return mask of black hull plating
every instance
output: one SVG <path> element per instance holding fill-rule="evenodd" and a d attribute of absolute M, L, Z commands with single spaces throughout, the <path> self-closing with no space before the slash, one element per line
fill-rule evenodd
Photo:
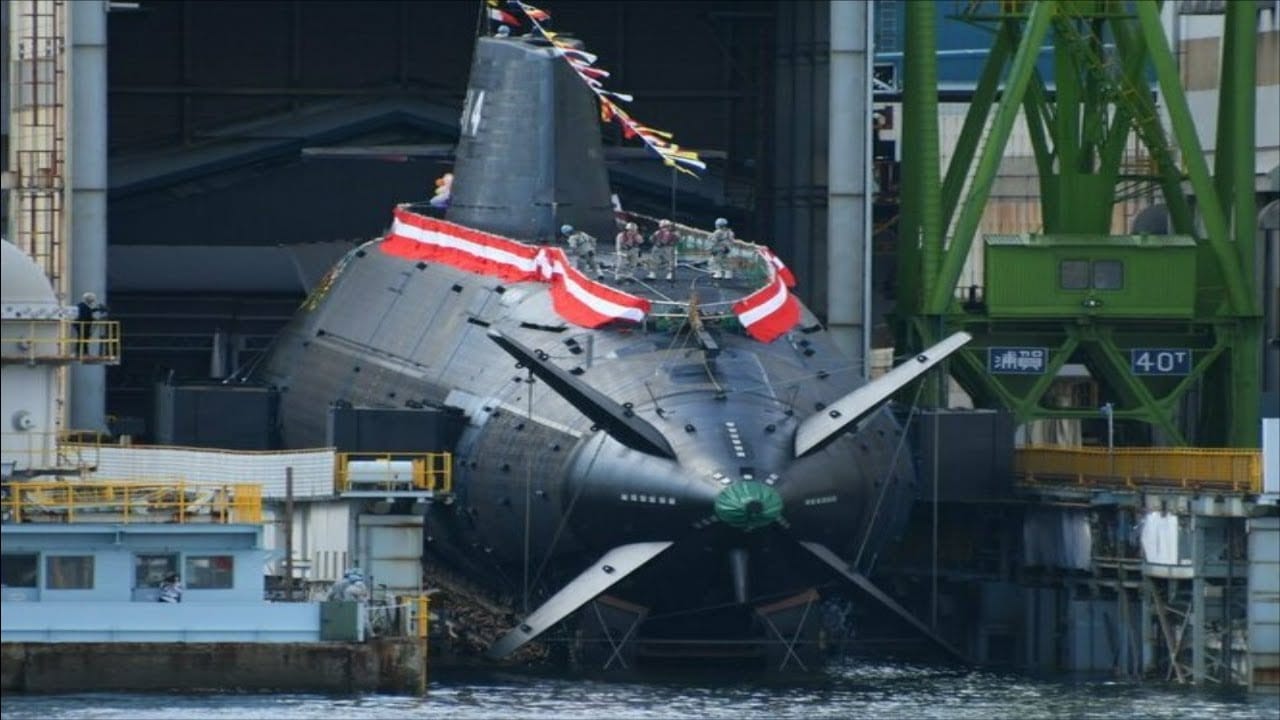
<path fill-rule="evenodd" d="M 326 410 L 335 400 L 370 407 L 449 406 L 461 408 L 470 420 L 455 451 L 455 503 L 433 505 L 426 519 L 426 554 L 455 568 L 521 610 L 525 597 L 534 607 L 612 546 L 648 540 L 675 540 L 675 547 L 615 587 L 608 593 L 649 609 L 645 637 L 695 632 L 759 634 L 760 626 L 681 622 L 703 608 L 725 608 L 728 615 L 796 593 L 831 582 L 835 575 L 801 550 L 795 541 L 820 541 L 860 568 L 869 567 L 883 543 L 900 530 L 913 495 L 914 473 L 899 428 L 886 409 L 814 454 L 791 458 L 796 423 L 859 385 L 859 374 L 805 309 L 800 328 L 769 345 L 756 342 L 732 327 L 714 330 L 722 351 L 711 361 L 680 326 L 589 330 L 564 325 L 552 310 L 546 287 L 532 282 L 511 285 L 444 266 L 409 262 L 383 254 L 375 241 L 350 256 L 285 331 L 256 375 L 282 388 L 282 434 L 290 448 L 323 445 Z M 674 461 L 631 450 L 610 438 L 544 384 L 531 379 L 487 334 L 498 330 L 567 369 L 580 369 L 579 379 L 632 410 L 664 435 L 676 455 Z M 714 501 L 728 484 L 768 483 L 783 501 L 780 521 L 750 532 L 716 520 Z M 745 574 L 732 572 L 729 557 L 734 550 L 745 550 Z M 691 290 L 708 281 L 701 273 L 679 280 Z"/>

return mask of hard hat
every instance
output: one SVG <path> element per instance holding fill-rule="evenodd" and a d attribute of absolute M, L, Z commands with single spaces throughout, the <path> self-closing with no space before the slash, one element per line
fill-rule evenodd
<path fill-rule="evenodd" d="M 727 219 L 723 218 L 717 218 L 715 221 L 715 226 L 719 228 L 720 227 L 727 227 L 729 223 L 728 223 Z"/>
<path fill-rule="evenodd" d="M 82 297 L 83 301 L 90 304 L 95 303 L 97 299 L 95 294 L 92 292 L 85 292 Z"/>
<path fill-rule="evenodd" d="M 637 227 L 636 223 L 632 222 L 628 222 L 625 226 L 627 230 L 635 230 L 638 228 Z"/>
<path fill-rule="evenodd" d="M 664 219 L 659 222 L 659 227 L 671 227 L 673 224 L 671 220 L 667 219 Z"/>
<path fill-rule="evenodd" d="M 561 226 L 560 231 L 563 234 L 567 235 L 573 233 L 574 229 L 570 224 L 566 224 Z"/>

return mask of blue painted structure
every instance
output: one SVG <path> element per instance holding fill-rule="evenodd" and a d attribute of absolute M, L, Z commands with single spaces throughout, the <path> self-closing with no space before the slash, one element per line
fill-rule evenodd
<path fill-rule="evenodd" d="M 939 91 L 972 92 L 990 53 L 992 41 L 991 30 L 960 18 L 964 4 L 960 2 L 939 3 L 935 18 L 938 61 L 937 69 Z M 903 76 L 905 17 L 906 0 L 880 0 L 876 4 L 875 59 L 876 65 L 893 65 L 900 90 Z M 1054 87 L 1053 58 L 1054 46 L 1047 44 L 1041 47 L 1037 61 L 1037 69 L 1051 91 Z M 994 3 L 988 3 L 982 10 L 988 15 L 997 9 Z M 1154 76 L 1149 76 L 1147 81 L 1154 83 Z"/>
<path fill-rule="evenodd" d="M 312 603 L 268 603 L 264 598 L 263 566 L 269 552 L 262 547 L 262 526 L 197 524 L 6 523 L 0 525 L 5 571 L 0 596 L 0 642 L 303 642 L 320 640 L 320 605 Z M 181 604 L 157 603 L 158 589 L 155 565 L 177 567 L 186 588 Z"/>

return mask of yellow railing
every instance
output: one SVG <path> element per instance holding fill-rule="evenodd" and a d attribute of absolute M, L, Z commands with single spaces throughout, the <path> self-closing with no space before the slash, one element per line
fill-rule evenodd
<path fill-rule="evenodd" d="M 87 469 L 98 465 L 100 447 L 110 444 L 102 433 L 91 431 L 63 430 L 48 431 L 0 432 L 0 452 L 5 462 L 13 462 L 17 470 Z"/>
<path fill-rule="evenodd" d="M 353 490 L 400 491 L 425 491 L 444 494 L 452 491 L 452 454 L 447 452 L 389 452 L 385 453 L 338 453 L 335 471 L 335 492 L 341 493 Z"/>
<path fill-rule="evenodd" d="M 120 359 L 121 341 L 120 322 L 107 320 L 89 321 L 21 319 L 5 319 L 0 330 L 0 356 L 5 362 L 74 361 L 116 364 Z"/>
<path fill-rule="evenodd" d="M 7 522 L 206 523 L 235 523 L 256 524 L 262 522 L 262 493 L 260 485 L 170 482 L 78 481 L 37 481 L 7 483 L 9 494 L 0 501 Z"/>
<path fill-rule="evenodd" d="M 1084 448 L 1028 447 L 1015 451 L 1015 476 L 1023 483 L 1039 485 L 1073 485 L 1087 487 L 1166 487 L 1252 493 L 1261 492 L 1261 452 L 1256 450 L 1191 448 L 1121 448 L 1111 452 L 1106 449 Z"/>

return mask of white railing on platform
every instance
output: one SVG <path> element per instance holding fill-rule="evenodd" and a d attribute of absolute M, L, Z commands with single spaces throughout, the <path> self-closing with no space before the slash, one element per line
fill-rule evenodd
<path fill-rule="evenodd" d="M 261 484 L 263 499 L 285 498 L 286 490 L 286 469 L 293 467 L 293 490 L 295 498 L 329 497 L 334 494 L 335 452 L 331 449 L 322 449 L 276 452 L 233 451 L 161 446 L 120 446 L 102 445 L 97 448 L 98 462 L 93 478 L 124 480 L 143 480 L 149 478 L 181 478 L 192 482 L 255 483 Z"/>

